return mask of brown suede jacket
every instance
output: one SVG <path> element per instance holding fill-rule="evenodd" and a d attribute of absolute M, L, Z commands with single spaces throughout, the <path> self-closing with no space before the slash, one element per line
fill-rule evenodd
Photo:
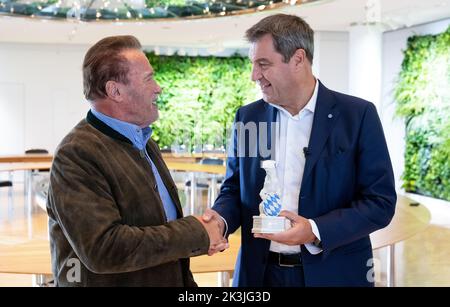
<path fill-rule="evenodd" d="M 209 237 L 201 223 L 191 216 L 183 218 L 176 187 L 160 154 L 158 146 L 151 140 L 147 143 L 146 149 L 158 170 L 177 208 L 179 219 L 166 223 L 165 212 L 156 185 L 156 181 L 150 165 L 137 149 L 123 136 L 110 128 L 89 112 L 86 120 L 82 120 L 63 140 L 56 151 L 50 175 L 50 185 L 47 205 L 51 248 L 53 272 L 57 286 L 196 286 L 189 268 L 189 257 L 207 253 L 209 245 Z"/>

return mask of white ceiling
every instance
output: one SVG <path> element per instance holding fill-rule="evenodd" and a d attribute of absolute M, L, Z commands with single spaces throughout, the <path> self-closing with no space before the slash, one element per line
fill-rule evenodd
<path fill-rule="evenodd" d="M 138 37 L 145 46 L 166 46 L 208 48 L 214 49 L 233 48 L 241 48 L 246 46 L 243 36 L 245 30 L 262 18 L 277 11 L 296 14 L 305 18 L 315 31 L 348 31 L 352 23 L 360 23 L 365 21 L 365 8 L 366 0 L 325 0 L 318 3 L 307 3 L 296 6 L 287 6 L 280 9 L 245 15 L 229 17 L 211 18 L 192 20 L 129 22 L 86 22 L 43 20 L 27 18 L 0 16 L 0 42 L 27 42 L 65 44 L 91 44 L 103 37 L 110 35 L 127 34 L 132 34 Z M 381 20 L 387 31 L 443 19 L 450 18 L 450 0 L 380 0 L 381 6 Z"/>

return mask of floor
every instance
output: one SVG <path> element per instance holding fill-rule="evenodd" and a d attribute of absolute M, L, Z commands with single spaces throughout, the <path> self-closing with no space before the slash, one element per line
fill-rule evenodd
<path fill-rule="evenodd" d="M 397 262 L 397 286 L 450 286 L 450 202 L 428 198 L 418 195 L 406 194 L 411 198 L 425 205 L 431 213 L 431 219 L 429 227 L 423 232 L 401 243 L 397 244 L 396 249 L 398 253 Z"/>
<path fill-rule="evenodd" d="M 396 286 L 450 286 L 450 237 L 450 203 L 443 201 L 426 198 L 415 195 L 408 195 L 425 205 L 430 211 L 432 217 L 429 227 L 424 231 L 407 240 L 396 245 Z M 11 203 L 8 194 L 8 188 L 0 188 L 0 244 L 8 244 L 24 241 L 31 235 L 29 231 L 30 225 L 24 209 L 23 185 L 18 181 L 14 186 L 13 195 L 13 203 Z M 27 287 L 32 286 L 33 282 L 31 275 L 7 274 L 0 274 L 0 287 L 21 286 Z M 385 286 L 385 250 L 375 251 L 376 265 L 375 279 L 377 286 Z M 216 286 L 218 282 L 218 273 L 203 273 L 194 276 L 199 286 Z M 32 215 L 45 215 L 44 211 L 36 206 L 32 210 Z M 31 225 L 35 228 L 41 229 L 39 236 L 43 236 L 42 229 L 45 229 L 46 225 Z"/>

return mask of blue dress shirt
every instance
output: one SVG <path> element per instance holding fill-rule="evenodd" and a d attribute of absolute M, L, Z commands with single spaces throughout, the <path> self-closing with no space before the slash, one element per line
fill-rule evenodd
<path fill-rule="evenodd" d="M 160 196 L 163 204 L 167 219 L 167 221 L 175 220 L 177 216 L 176 208 L 165 185 L 162 180 L 158 171 L 145 149 L 147 143 L 151 136 L 152 132 L 151 127 L 141 128 L 136 125 L 126 122 L 110 117 L 91 108 L 93 115 L 110 127 L 130 140 L 134 147 L 145 153 L 145 157 L 151 166 L 157 182 L 158 190 Z"/>

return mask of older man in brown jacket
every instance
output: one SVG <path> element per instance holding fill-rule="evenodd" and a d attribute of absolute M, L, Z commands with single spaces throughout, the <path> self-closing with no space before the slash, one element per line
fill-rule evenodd
<path fill-rule="evenodd" d="M 162 158 L 158 147 L 150 138 L 151 130 L 148 126 L 158 118 L 158 110 L 155 101 L 161 90 L 153 78 L 153 69 L 142 51 L 139 41 L 130 35 L 104 38 L 88 50 L 83 63 L 84 94 L 91 104 L 91 109 L 87 115 L 61 142 L 56 152 L 50 177 L 50 186 L 47 206 L 51 244 L 53 273 L 58 286 L 197 286 L 189 269 L 189 257 L 205 254 L 212 254 L 227 247 L 227 242 L 223 237 L 217 220 L 206 223 L 199 217 L 189 216 L 183 218 L 176 187 Z"/>

